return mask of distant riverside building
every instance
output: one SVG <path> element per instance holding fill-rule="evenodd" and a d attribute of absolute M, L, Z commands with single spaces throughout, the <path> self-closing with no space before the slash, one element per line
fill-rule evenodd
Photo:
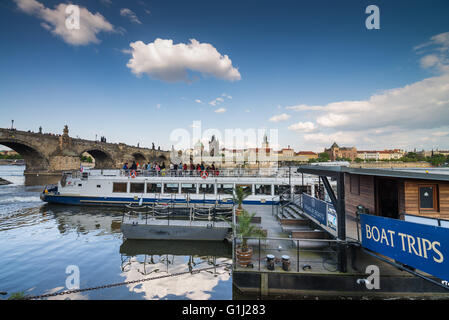
<path fill-rule="evenodd" d="M 329 149 L 325 149 L 324 152 L 328 154 L 330 158 L 330 160 L 334 161 L 339 158 L 345 158 L 349 159 L 353 162 L 357 157 L 357 149 L 354 147 L 339 147 L 335 141 Z"/>
<path fill-rule="evenodd" d="M 378 151 L 374 150 L 364 151 L 361 150 L 357 151 L 357 158 L 364 160 L 373 160 L 377 161 L 382 160 L 397 160 L 403 157 L 405 153 L 403 150 L 399 149 L 394 149 L 392 150 L 386 150 Z"/>
<path fill-rule="evenodd" d="M 440 154 L 445 156 L 449 156 L 449 150 L 441 150 L 435 149 L 437 150 L 432 150 L 428 151 L 424 150 L 418 151 L 416 153 L 417 155 L 425 157 L 430 157 L 433 155 L 438 155 Z"/>
<path fill-rule="evenodd" d="M 19 153 L 13 150 L 2 150 L 1 152 L 0 150 L 0 155 L 7 156 L 17 156 Z"/>
<path fill-rule="evenodd" d="M 295 156 L 296 161 L 303 162 L 307 162 L 311 159 L 316 159 L 318 158 L 318 154 L 314 152 L 310 151 L 300 151 L 296 153 Z"/>
<path fill-rule="evenodd" d="M 237 149 L 220 147 L 219 141 L 214 135 L 209 142 L 209 149 L 207 152 L 200 140 L 195 144 L 193 148 L 182 151 L 175 151 L 172 147 L 171 158 L 176 163 L 180 162 L 185 163 L 203 163 L 207 165 L 214 164 L 229 167 L 245 165 L 251 167 L 272 167 L 284 162 L 308 162 L 309 160 L 318 158 L 318 154 L 311 151 L 302 151 L 296 152 L 289 146 L 278 151 L 273 150 L 270 146 L 266 134 L 263 138 L 262 147 L 258 148 L 249 148 Z"/>

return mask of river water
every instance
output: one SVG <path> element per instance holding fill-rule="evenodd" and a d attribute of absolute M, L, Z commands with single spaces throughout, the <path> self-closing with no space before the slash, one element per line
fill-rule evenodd
<path fill-rule="evenodd" d="M 21 292 L 31 296 L 64 291 L 76 286 L 78 278 L 80 289 L 189 271 L 193 273 L 115 287 L 47 298 L 52 299 L 177 299 L 232 299 L 232 278 L 228 269 L 220 268 L 194 273 L 195 270 L 212 266 L 216 264 L 232 262 L 230 245 L 223 243 L 199 243 L 160 241 L 124 241 L 119 228 L 123 209 L 92 207 L 50 205 L 41 201 L 39 196 L 43 186 L 24 186 L 23 166 L 0 166 L 0 177 L 14 183 L 0 187 L 0 292 L 7 292 L 6 298 L 12 293 Z"/>

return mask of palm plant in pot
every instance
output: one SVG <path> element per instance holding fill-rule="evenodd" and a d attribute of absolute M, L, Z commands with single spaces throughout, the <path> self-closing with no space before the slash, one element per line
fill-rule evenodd
<path fill-rule="evenodd" d="M 233 202 L 238 204 L 238 208 L 236 210 L 236 215 L 241 215 L 239 214 L 243 211 L 242 206 L 243 200 L 251 194 L 251 191 L 245 189 L 241 186 L 237 186 L 234 190 L 233 195 Z"/>
<path fill-rule="evenodd" d="M 265 232 L 251 222 L 256 213 L 250 213 L 246 210 L 242 210 L 241 214 L 238 216 L 237 223 L 234 227 L 235 233 L 237 237 L 241 240 L 239 245 L 236 246 L 236 251 L 237 263 L 241 266 L 247 267 L 252 260 L 252 254 L 253 252 L 252 247 L 248 246 L 248 237 L 254 237 L 265 238 L 266 236 Z"/>

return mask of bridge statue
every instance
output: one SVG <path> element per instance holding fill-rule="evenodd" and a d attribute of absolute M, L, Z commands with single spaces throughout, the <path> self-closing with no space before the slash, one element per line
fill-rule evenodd
<path fill-rule="evenodd" d="M 73 138 L 69 136 L 69 130 L 67 124 L 63 130 L 63 134 L 59 135 L 44 133 L 37 133 L 21 131 L 14 129 L 8 129 L 0 128 L 0 144 L 12 149 L 19 153 L 25 160 L 26 168 L 24 173 L 26 178 L 26 185 L 39 184 L 54 183 L 59 180 L 63 171 L 80 169 L 81 163 L 81 158 L 84 153 L 88 153 L 95 161 L 95 169 L 117 169 L 122 167 L 125 162 L 132 163 L 133 160 L 140 163 L 155 162 L 164 162 L 169 165 L 170 158 L 169 151 L 165 151 L 131 146 L 121 143 L 117 144 Z"/>

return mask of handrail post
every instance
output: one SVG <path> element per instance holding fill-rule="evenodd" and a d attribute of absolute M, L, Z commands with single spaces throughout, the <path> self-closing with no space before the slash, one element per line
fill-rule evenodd
<path fill-rule="evenodd" d="M 299 272 L 299 240 L 296 240 L 297 244 L 297 272 Z"/>

